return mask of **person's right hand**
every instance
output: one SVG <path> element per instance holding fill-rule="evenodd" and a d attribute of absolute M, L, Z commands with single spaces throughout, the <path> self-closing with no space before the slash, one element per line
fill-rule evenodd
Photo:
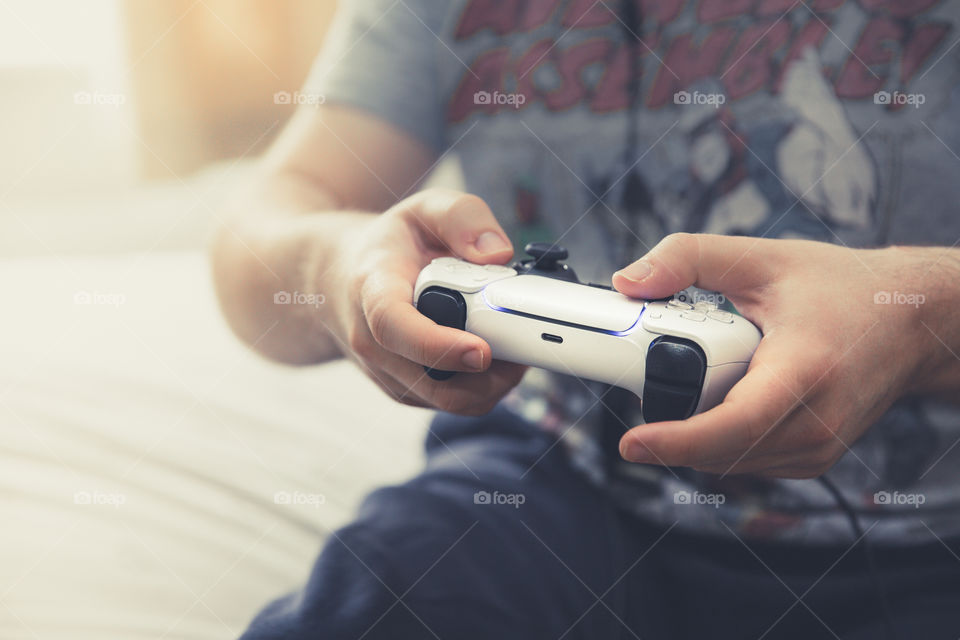
<path fill-rule="evenodd" d="M 413 195 L 343 236 L 338 249 L 336 274 L 327 274 L 328 301 L 334 306 L 330 329 L 335 334 L 342 349 L 387 393 L 402 403 L 467 415 L 480 415 L 489 411 L 521 379 L 527 367 L 491 359 L 491 348 L 483 339 L 463 331 L 438 325 L 418 312 L 412 302 L 415 282 L 420 270 L 436 257 L 452 255 L 477 264 L 503 264 L 513 256 L 512 246 L 488 206 L 478 197 L 455 191 L 431 189 Z M 445 381 L 432 380 L 426 373 L 423 366 L 460 373 Z"/>

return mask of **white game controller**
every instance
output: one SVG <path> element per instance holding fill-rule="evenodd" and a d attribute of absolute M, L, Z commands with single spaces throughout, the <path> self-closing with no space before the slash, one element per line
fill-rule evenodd
<path fill-rule="evenodd" d="M 607 286 L 580 283 L 572 269 L 561 261 L 567 258 L 567 250 L 547 243 L 532 243 L 525 248 L 533 258 L 510 266 L 472 264 L 452 257 L 437 258 L 422 270 L 416 282 L 414 300 L 419 311 L 439 324 L 464 330 L 484 338 L 491 346 L 493 358 L 542 368 L 627 389 L 641 398 L 641 409 L 646 422 L 684 419 L 718 405 L 744 373 L 762 336 L 757 327 L 743 317 L 718 309 L 714 303 L 631 299 Z M 455 374 L 428 368 L 431 377 L 442 380 Z"/>

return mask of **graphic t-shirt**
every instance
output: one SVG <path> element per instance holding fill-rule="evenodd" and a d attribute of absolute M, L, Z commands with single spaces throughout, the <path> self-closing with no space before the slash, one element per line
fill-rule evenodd
<path fill-rule="evenodd" d="M 366 110 L 412 134 L 439 152 L 459 156 L 468 190 L 484 198 L 518 246 L 544 239 L 567 247 L 581 281 L 603 282 L 669 233 L 680 231 L 811 239 L 859 248 L 899 244 L 953 245 L 960 232 L 960 3 L 941 0 L 807 0 L 638 0 L 630 7 L 618 0 L 354 0 L 340 16 L 339 28 L 306 85 L 328 101 Z M 507 400 L 517 411 L 557 433 L 585 474 L 608 489 L 620 504 L 651 520 L 705 533 L 733 531 L 746 537 L 831 542 L 850 539 L 850 526 L 827 491 L 817 481 L 718 476 L 647 465 L 610 465 L 610 445 L 603 445 L 604 388 L 570 377 L 533 371 Z M 960 532 L 960 408 L 912 397 L 895 404 L 828 473 L 876 539 L 897 543 L 927 542 Z M 910 292 L 877 292 L 877 313 Z M 890 344 L 889 358 L 897 359 L 899 345 Z M 845 300 L 824 300 L 825 305 L 844 307 Z M 624 415 L 625 424 L 637 424 L 638 416 Z"/>

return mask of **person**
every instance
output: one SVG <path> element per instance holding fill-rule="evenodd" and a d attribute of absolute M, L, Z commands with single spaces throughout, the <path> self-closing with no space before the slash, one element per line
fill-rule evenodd
<path fill-rule="evenodd" d="M 243 638 L 814 638 L 956 638 L 960 633 L 960 318 L 960 214 L 960 6 L 949 2 L 725 0 L 454 0 L 357 0 L 344 9 L 302 93 L 307 99 L 262 162 L 258 180 L 212 246 L 213 269 L 223 311 L 237 335 L 269 358 L 302 366 L 348 357 L 397 402 L 440 410 L 427 438 L 427 468 L 414 479 L 370 494 L 353 523 L 330 535 L 303 590 L 278 599 L 256 616 Z M 718 407 L 683 421 L 642 424 L 633 397 L 591 382 L 494 360 L 484 339 L 430 322 L 412 306 L 413 282 L 431 258 L 450 255 L 481 264 L 505 264 L 529 240 L 563 244 L 582 281 L 609 282 L 623 295 L 644 299 L 683 294 L 731 305 L 764 333 L 747 373 Z M 461 161 L 465 190 L 421 189 L 426 175 L 448 155 Z M 324 295 L 324 306 L 273 304 L 278 290 Z M 446 382 L 425 375 L 424 366 L 459 372 Z"/>

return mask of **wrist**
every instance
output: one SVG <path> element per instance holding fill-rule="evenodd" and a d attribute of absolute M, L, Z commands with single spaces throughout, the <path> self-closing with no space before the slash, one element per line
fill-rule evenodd
<path fill-rule="evenodd" d="M 940 247 L 893 247 L 888 250 L 898 253 L 897 267 L 905 277 L 900 301 L 904 302 L 911 319 L 908 329 L 918 338 L 915 342 L 918 362 L 916 373 L 908 382 L 905 393 L 916 395 L 932 395 L 955 394 L 960 388 L 960 316 L 953 311 L 960 308 L 960 250 Z"/>

